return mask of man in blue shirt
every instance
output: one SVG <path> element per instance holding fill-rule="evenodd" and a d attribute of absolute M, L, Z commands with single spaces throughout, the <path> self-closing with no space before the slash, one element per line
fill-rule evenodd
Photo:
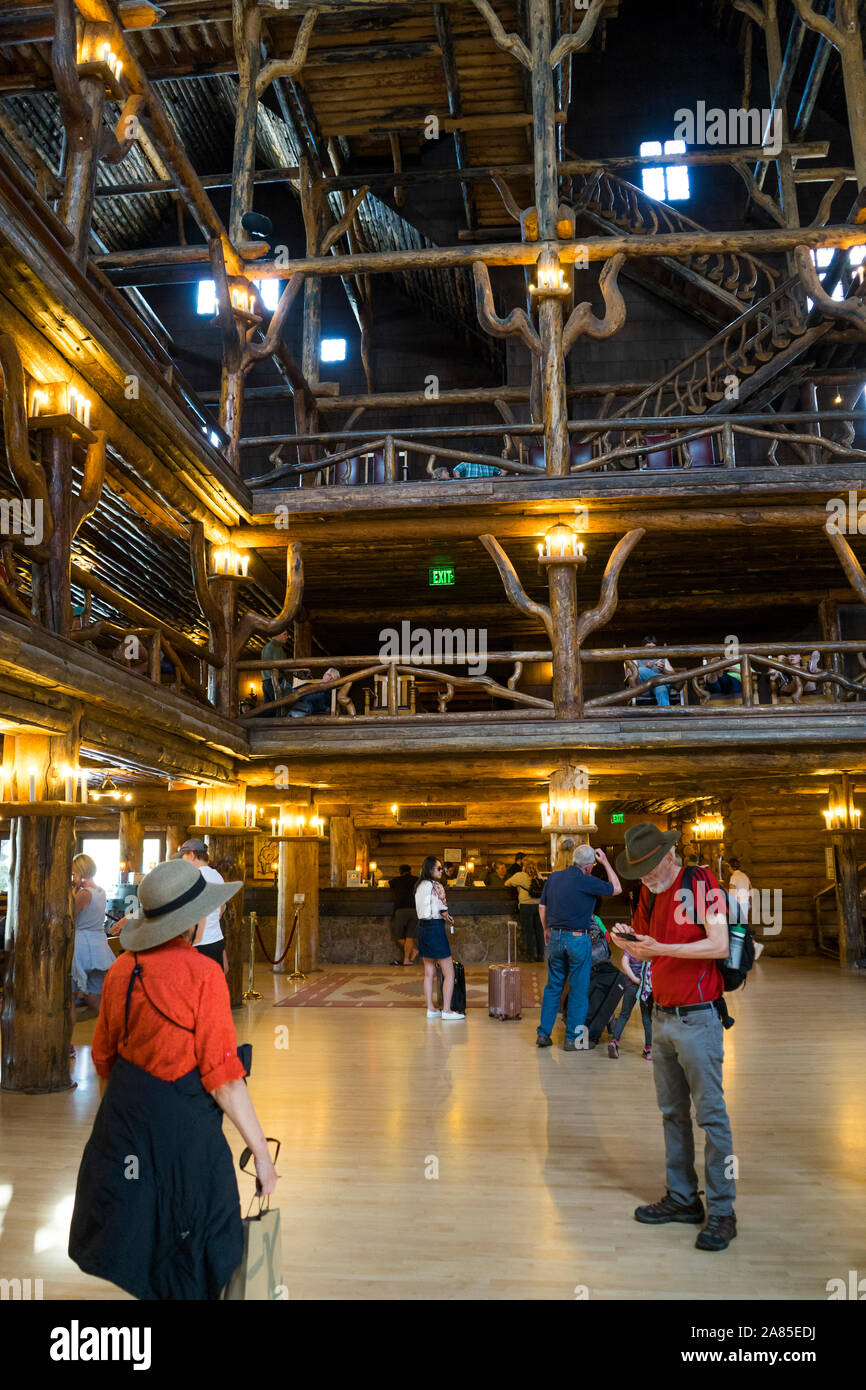
<path fill-rule="evenodd" d="M 581 845 L 574 849 L 572 867 L 551 873 L 545 884 L 539 904 L 539 912 L 548 949 L 548 979 L 543 996 L 540 1022 L 537 1032 L 537 1046 L 546 1047 L 552 1044 L 551 1034 L 567 976 L 570 982 L 564 1051 L 581 1050 L 588 1006 L 592 947 L 589 930 L 597 898 L 621 893 L 621 883 L 603 850 Z M 597 861 L 607 873 L 607 882 L 593 876 L 592 869 Z"/>

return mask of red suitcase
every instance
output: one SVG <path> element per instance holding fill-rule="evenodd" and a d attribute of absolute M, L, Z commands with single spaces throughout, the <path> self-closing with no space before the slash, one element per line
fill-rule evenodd
<path fill-rule="evenodd" d="M 507 939 L 508 963 L 489 966 L 488 980 L 489 1006 L 489 1015 L 502 1021 L 521 1019 L 521 982 L 519 965 L 517 963 L 517 922 L 509 922 L 507 926 Z M 512 964 L 512 928 L 514 933 L 514 961 Z"/>

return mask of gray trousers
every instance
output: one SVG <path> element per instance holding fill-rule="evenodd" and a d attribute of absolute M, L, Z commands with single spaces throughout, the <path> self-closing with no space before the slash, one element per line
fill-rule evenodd
<path fill-rule="evenodd" d="M 689 1205 L 696 1200 L 698 1191 L 691 1109 L 693 1101 L 696 1121 L 705 1132 L 705 1180 L 708 1212 L 712 1215 L 730 1215 L 735 1197 L 734 1162 L 731 1130 L 723 1093 L 723 1025 L 714 1008 L 679 1016 L 653 1009 L 653 1069 L 658 1105 L 663 1117 L 668 1190 L 677 1201 Z"/>

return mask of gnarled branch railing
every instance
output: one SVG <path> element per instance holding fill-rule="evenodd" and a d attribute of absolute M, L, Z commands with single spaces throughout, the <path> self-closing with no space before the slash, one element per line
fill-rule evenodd
<path fill-rule="evenodd" d="M 848 700 L 866 698 L 866 642 L 815 642 L 808 643 L 740 644 L 735 656 L 718 644 L 580 651 L 583 664 L 610 664 L 621 667 L 626 663 L 645 664 L 665 659 L 671 664 L 684 658 L 692 663 L 671 673 L 662 673 L 585 701 L 586 712 L 615 708 L 618 714 L 637 697 L 652 693 L 658 686 L 677 687 L 689 682 L 703 712 L 727 707 L 714 699 L 732 699 L 745 708 L 758 708 L 756 677 L 769 676 L 769 691 L 784 676 L 793 688 L 784 695 L 798 706 L 803 698 L 823 690 L 823 708 L 832 710 L 847 702 L 838 698 L 844 691 Z M 853 679 L 828 664 L 815 669 L 785 658 L 805 656 L 808 664 L 814 652 L 821 658 L 836 659 L 842 666 L 846 654 L 856 657 L 863 674 Z M 740 692 L 724 697 L 714 697 L 706 688 L 706 680 L 733 670 L 739 672 Z M 682 706 L 669 706 L 672 712 L 682 716 Z M 816 692 L 808 692 L 807 686 L 816 686 Z"/>
<path fill-rule="evenodd" d="M 707 416 L 698 422 L 693 416 L 634 417 L 572 421 L 567 424 L 572 448 L 572 473 L 653 468 L 675 472 L 711 467 L 781 466 L 811 463 L 810 450 L 818 462 L 864 462 L 866 452 L 851 444 L 853 424 L 866 422 L 866 411 L 838 410 L 768 415 Z M 537 436 L 538 425 L 508 422 L 505 429 L 495 426 L 464 426 L 406 431 L 404 437 L 349 430 L 333 435 L 258 437 L 241 441 L 246 447 L 329 440 L 346 445 L 311 462 L 285 464 L 271 473 L 247 479 L 252 486 L 270 486 L 314 472 L 327 485 L 367 483 L 367 477 L 339 477 L 340 464 L 389 454 L 406 454 L 405 471 L 396 466 L 391 480 L 380 466 L 380 483 L 412 481 L 408 459 L 413 455 L 424 458 L 424 474 L 413 481 L 423 481 L 439 461 L 447 465 L 456 460 L 480 463 L 499 470 L 503 479 L 513 476 L 548 479 L 542 464 L 529 464 L 525 440 Z M 517 459 L 458 447 L 461 440 L 473 436 L 510 438 L 517 447 Z M 769 441 L 766 457 L 756 459 L 737 449 L 737 443 L 751 439 Z M 839 442 L 819 432 L 829 426 L 843 426 L 846 437 Z M 691 448 L 702 440 L 713 441 L 701 451 Z M 781 447 L 789 453 L 782 461 L 777 455 Z M 437 442 L 454 439 L 457 448 Z M 622 437 L 623 443 L 613 446 L 613 437 Z M 656 455 L 656 463 L 647 462 L 649 455 Z"/>
<path fill-rule="evenodd" d="M 512 664 L 513 670 L 505 685 L 485 674 L 460 676 L 435 664 L 443 659 L 442 654 L 416 658 L 409 664 L 395 658 L 383 660 L 374 656 L 360 656 L 271 660 L 246 660 L 238 663 L 238 672 L 283 671 L 287 672 L 308 671 L 337 664 L 341 667 L 359 668 L 343 672 L 338 679 L 326 682 L 322 679 L 309 680 L 275 700 L 259 705 L 240 721 L 247 725 L 256 724 L 263 718 L 272 717 L 275 711 L 290 713 L 291 706 L 309 695 L 337 690 L 338 704 L 349 711 L 349 718 L 364 718 L 356 714 L 349 693 L 353 685 L 380 675 L 410 676 L 442 686 L 437 698 L 438 713 L 446 713 L 448 702 L 456 689 L 476 692 L 487 700 L 495 698 L 518 708 L 536 709 L 549 713 L 553 710 L 552 701 L 515 689 L 526 661 L 549 663 L 552 659 L 551 651 L 537 652 L 497 652 L 486 654 L 487 664 Z M 448 651 L 444 654 L 444 665 L 475 666 L 478 658 Z M 491 718 L 508 711 L 487 710 L 477 712 Z M 340 718 L 336 715 L 305 716 L 309 718 Z M 383 711 L 378 710 L 375 717 L 381 717 Z"/>

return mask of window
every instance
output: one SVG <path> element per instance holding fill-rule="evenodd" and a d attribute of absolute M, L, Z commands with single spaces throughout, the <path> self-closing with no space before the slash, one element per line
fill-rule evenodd
<path fill-rule="evenodd" d="M 689 176 L 688 166 L 674 164 L 661 167 L 642 167 L 641 172 L 643 190 L 656 200 L 670 202 L 687 200 L 690 196 Z M 641 157 L 668 156 L 686 153 L 685 141 L 679 140 L 669 140 L 664 142 L 650 141 L 641 143 L 639 152 Z"/>
<path fill-rule="evenodd" d="M 322 362 L 341 362 L 346 360 L 346 340 L 342 338 L 323 338 L 321 341 L 320 358 Z"/>
<path fill-rule="evenodd" d="M 819 279 L 823 281 L 835 254 L 835 248 L 826 247 L 813 250 L 811 254 L 819 275 Z M 831 297 L 836 300 L 841 300 L 845 298 L 845 288 L 841 279 L 835 286 L 832 291 Z M 859 263 L 852 259 L 855 253 L 862 253 L 864 248 L 853 248 L 849 254 L 849 262 L 852 266 Z M 813 301 L 807 297 L 807 305 L 810 312 L 813 306 Z"/>
<path fill-rule="evenodd" d="M 217 310 L 216 292 L 214 280 L 200 280 L 197 286 L 197 299 L 196 310 L 198 315 L 214 315 Z M 281 282 L 276 278 L 254 282 L 259 293 L 263 306 L 270 312 L 276 309 L 280 296 Z"/>

